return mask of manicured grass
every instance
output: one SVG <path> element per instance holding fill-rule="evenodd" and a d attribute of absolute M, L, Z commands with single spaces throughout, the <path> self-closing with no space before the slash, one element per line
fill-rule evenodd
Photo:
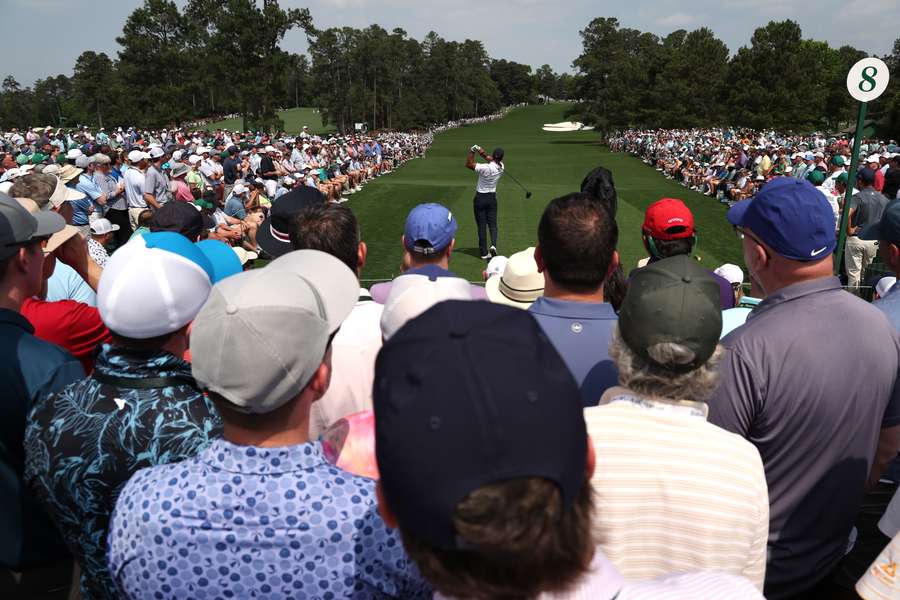
<path fill-rule="evenodd" d="M 400 238 L 408 211 L 419 203 L 438 202 L 447 206 L 455 215 L 459 224 L 456 249 L 451 261 L 451 269 L 470 280 L 480 280 L 484 262 L 479 257 L 472 203 L 476 178 L 473 172 L 464 167 L 467 149 L 476 143 L 489 150 L 497 146 L 505 148 L 507 170 L 533 192 L 532 198 L 527 200 L 523 191 L 508 177 L 502 178 L 498 189 L 499 252 L 507 256 L 535 244 L 538 221 L 547 202 L 555 197 L 577 191 L 585 174 L 597 166 L 605 166 L 613 172 L 619 198 L 618 221 L 620 236 L 618 249 L 627 273 L 646 254 L 642 245 L 640 231 L 644 208 L 660 198 L 671 197 L 683 199 L 694 212 L 700 240 L 696 254 L 701 256 L 703 265 L 711 270 L 725 262 L 741 263 L 740 246 L 725 218 L 725 207 L 715 200 L 682 187 L 631 156 L 611 153 L 601 145 L 597 132 L 549 133 L 541 131 L 542 124 L 562 121 L 565 105 L 555 105 L 518 108 L 500 121 L 452 130 L 439 135 L 425 158 L 410 161 L 394 172 L 369 183 L 362 192 L 350 196 L 347 204 L 360 219 L 363 237 L 370 249 L 364 279 L 390 278 L 398 274 L 401 259 Z"/>
<path fill-rule="evenodd" d="M 279 117 L 284 121 L 285 127 L 285 131 L 289 133 L 299 133 L 303 125 L 307 125 L 312 134 L 330 133 L 336 130 L 333 126 L 323 126 L 320 115 L 314 108 L 301 107 L 303 108 L 294 108 L 279 112 Z M 212 123 L 206 127 L 211 130 L 220 129 L 227 129 L 231 131 L 240 130 L 242 127 L 242 118 L 232 118 Z"/>

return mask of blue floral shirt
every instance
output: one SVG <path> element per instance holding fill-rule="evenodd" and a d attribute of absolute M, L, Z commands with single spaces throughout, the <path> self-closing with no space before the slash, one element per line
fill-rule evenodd
<path fill-rule="evenodd" d="M 221 433 L 221 421 L 213 406 L 193 383 L 189 364 L 169 353 L 136 351 L 104 345 L 96 361 L 94 374 L 89 378 L 70 385 L 57 394 L 41 399 L 32 409 L 25 435 L 25 479 L 29 487 L 45 506 L 81 567 L 81 592 L 84 599 L 117 597 L 106 564 L 106 543 L 109 518 L 121 488 L 136 471 L 145 467 L 180 461 L 196 455 Z M 138 389 L 97 381 L 104 376 L 145 381 L 149 378 L 170 378 L 165 387 Z"/>
<path fill-rule="evenodd" d="M 327 463 L 320 442 L 277 448 L 241 446 L 219 439 L 197 457 L 180 463 L 142 470 L 126 485 L 117 503 L 109 533 L 109 567 L 123 598 L 324 598 L 431 598 L 431 590 L 405 553 L 398 535 L 388 530 L 376 511 L 374 481 L 345 472 Z"/>

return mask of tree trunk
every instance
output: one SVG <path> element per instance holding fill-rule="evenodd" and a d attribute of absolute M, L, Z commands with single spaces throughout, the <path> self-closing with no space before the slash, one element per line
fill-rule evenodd
<path fill-rule="evenodd" d="M 96 100 L 98 119 L 99 127 L 103 128 L 103 123 L 101 109 L 100 98 L 98 97 L 97 96 Z"/>
<path fill-rule="evenodd" d="M 373 130 L 377 129 L 376 121 L 377 117 L 377 112 L 376 114 L 377 106 L 377 73 L 374 77 L 374 81 L 373 104 Z"/>

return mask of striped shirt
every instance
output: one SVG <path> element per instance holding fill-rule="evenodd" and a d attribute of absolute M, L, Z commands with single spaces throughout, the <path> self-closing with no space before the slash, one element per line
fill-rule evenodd
<path fill-rule="evenodd" d="M 603 394 L 600 406 L 585 409 L 585 421 L 596 452 L 597 466 L 592 481 L 596 495 L 597 513 L 593 524 L 599 546 L 627 579 L 640 580 L 683 571 L 706 570 L 742 575 L 762 589 L 765 574 L 769 513 L 767 485 L 760 455 L 751 443 L 705 421 L 707 406 L 701 403 L 651 400 L 616 386 Z"/>
<path fill-rule="evenodd" d="M 552 594 L 541 594 L 536 600 L 663 600 L 764 600 L 758 590 L 746 579 L 723 573 L 709 572 L 695 572 L 670 575 L 649 581 L 637 582 L 626 582 L 622 575 L 598 548 L 593 559 L 590 572 L 569 591 Z M 451 600 L 439 593 L 435 593 L 434 600 Z"/>

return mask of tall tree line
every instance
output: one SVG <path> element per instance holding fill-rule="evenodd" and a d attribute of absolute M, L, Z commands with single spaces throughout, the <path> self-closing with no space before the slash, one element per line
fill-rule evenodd
<path fill-rule="evenodd" d="M 855 119 L 855 104 L 844 86 L 850 66 L 868 54 L 850 46 L 833 48 L 824 42 L 803 38 L 800 26 L 795 21 L 773 21 L 755 30 L 750 42 L 730 57 L 727 46 L 706 27 L 692 31 L 678 30 L 664 37 L 621 26 L 616 18 L 596 18 L 581 32 L 583 51 L 573 64 L 576 70 L 573 96 L 579 99 L 568 114 L 605 131 L 630 127 L 675 128 L 730 125 L 786 131 L 839 130 Z M 869 115 L 880 123 L 883 135 L 900 138 L 900 39 L 896 40 L 892 53 L 884 58 L 893 72 L 889 90 L 869 107 Z"/>
<path fill-rule="evenodd" d="M 418 42 L 399 28 L 389 32 L 380 27 L 315 29 L 307 9 L 283 9 L 277 0 L 189 0 L 181 10 L 172 0 L 147 0 L 129 16 L 116 40 L 121 47 L 116 57 L 92 51 L 83 52 L 76 61 L 71 76 L 59 75 L 38 81 L 28 88 L 8 76 L 0 88 L 0 128 L 50 124 L 65 127 L 78 125 L 109 126 L 135 125 L 153 127 L 175 125 L 206 117 L 237 113 L 244 116 L 244 129 L 277 129 L 282 125 L 276 114 L 281 107 L 318 106 L 324 120 L 346 130 L 363 121 L 371 128 L 411 128 L 452 119 L 490 114 L 505 104 L 534 101 L 539 93 L 559 98 L 572 89 L 568 76 L 558 76 L 546 64 L 537 76 L 529 66 L 490 58 L 479 40 L 446 41 L 433 31 Z M 288 53 L 280 47 L 285 34 L 296 27 L 305 32 L 309 43 L 309 56 Z"/>

